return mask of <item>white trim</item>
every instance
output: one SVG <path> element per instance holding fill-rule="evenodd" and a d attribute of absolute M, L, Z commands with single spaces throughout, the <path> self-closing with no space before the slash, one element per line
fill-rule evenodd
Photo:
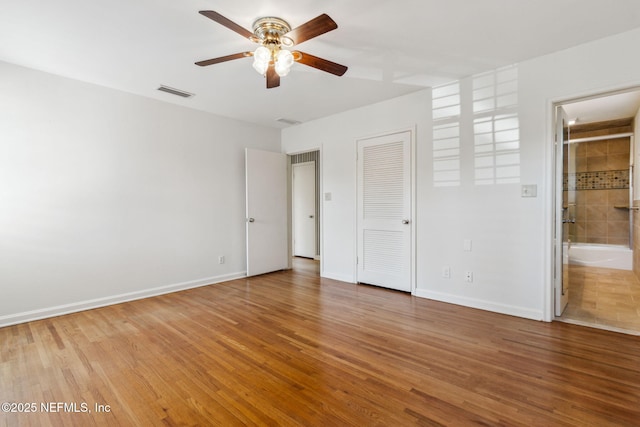
<path fill-rule="evenodd" d="M 82 311 L 107 306 L 161 295 L 194 288 L 201 287 L 246 277 L 246 272 L 244 271 L 185 282 L 116 295 L 83 301 L 8 315 L 0 316 L 0 327 L 2 327 L 58 316 Z"/>
<path fill-rule="evenodd" d="M 353 210 L 354 214 L 352 218 L 353 242 L 354 242 L 353 249 L 353 268 L 352 272 L 353 276 L 352 282 L 358 283 L 358 269 L 359 257 L 358 253 L 359 249 L 358 242 L 358 217 L 359 211 L 358 207 L 359 199 L 358 200 L 359 194 L 358 188 L 359 180 L 358 174 L 359 150 L 359 141 L 366 138 L 356 138 L 353 145 L 355 164 L 354 163 L 353 188 L 353 193 L 355 196 L 352 202 L 353 204 Z M 376 138 L 374 136 L 368 138 Z"/>
<path fill-rule="evenodd" d="M 411 294 L 414 295 L 417 290 L 417 220 L 418 216 L 417 211 L 417 202 L 418 198 L 417 187 L 417 135 L 418 129 L 415 123 L 411 131 L 410 150 L 410 165 L 411 169 L 410 173 L 411 191 L 411 219 L 412 223 L 411 230 L 411 269 L 410 273 L 411 287 Z"/>
<path fill-rule="evenodd" d="M 545 230 L 543 248 L 545 255 L 544 261 L 545 283 L 543 290 L 543 304 L 544 320 L 550 322 L 553 320 L 555 311 L 555 277 L 554 273 L 555 263 L 555 258 L 554 254 L 555 248 L 555 196 L 556 192 L 555 187 L 556 183 L 555 176 L 556 170 L 555 123 L 555 102 L 548 100 L 546 106 L 546 114 L 547 118 L 546 125 L 546 142 L 544 145 L 545 156 L 544 175 L 544 189 L 546 196 L 544 202 L 544 226 Z"/>
<path fill-rule="evenodd" d="M 599 89 L 589 89 L 568 95 L 554 97 L 550 99 L 550 102 L 555 105 L 559 105 L 601 98 L 625 93 L 640 90 L 640 81 L 635 81 L 625 84 L 615 85 L 603 87 Z"/>
<path fill-rule="evenodd" d="M 291 270 L 293 267 L 293 241 L 294 237 L 293 226 L 293 217 L 292 213 L 293 209 L 293 167 L 291 155 L 286 154 L 287 182 L 287 228 L 287 269 Z"/>
<path fill-rule="evenodd" d="M 301 154 L 304 154 L 316 151 L 321 151 L 320 147 L 308 147 L 310 148 L 306 148 L 294 151 L 283 151 L 283 153 L 289 156 L 293 156 Z"/>
<path fill-rule="evenodd" d="M 320 166 L 319 181 L 320 179 L 319 188 L 320 218 L 318 219 L 320 222 L 320 233 L 319 237 L 320 241 L 320 252 L 319 257 L 321 278 L 324 271 L 324 236 L 325 232 L 324 223 L 325 213 L 324 190 L 324 172 L 325 162 L 323 156 L 323 145 L 322 143 L 318 149 L 319 151 L 318 158 L 319 156 Z"/>
<path fill-rule="evenodd" d="M 291 203 L 290 204 L 290 216 L 291 220 L 290 227 L 291 228 L 290 243 L 291 251 L 290 258 L 297 256 L 296 251 L 295 239 L 296 237 L 296 208 L 295 210 L 296 202 L 296 192 L 295 175 L 296 169 L 305 166 L 313 166 L 313 177 L 314 183 L 313 188 L 314 194 L 319 184 L 315 182 L 317 177 L 317 162 L 314 160 L 300 163 L 291 164 L 290 179 L 290 183 L 289 187 Z M 317 258 L 316 248 L 318 248 L 318 242 L 319 236 L 317 232 L 319 224 L 314 223 L 313 236 L 314 234 L 313 249 L 313 259 Z M 314 216 L 317 216 L 315 212 L 319 212 L 319 206 L 316 205 L 321 196 L 320 194 L 315 194 L 314 207 Z M 320 218 L 315 218 L 316 223 Z"/>
<path fill-rule="evenodd" d="M 543 321 L 544 312 L 537 310 L 533 310 L 529 308 L 515 306 L 495 303 L 496 302 L 482 300 L 473 298 L 463 297 L 456 295 L 420 289 L 416 289 L 414 294 L 416 297 L 425 298 L 442 302 L 499 313 L 534 320 Z"/>

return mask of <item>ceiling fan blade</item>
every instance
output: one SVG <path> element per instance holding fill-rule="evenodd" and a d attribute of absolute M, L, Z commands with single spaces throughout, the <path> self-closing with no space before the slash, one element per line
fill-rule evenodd
<path fill-rule="evenodd" d="M 276 73 L 274 64 L 272 63 L 271 63 L 268 68 L 266 74 L 266 85 L 267 89 L 272 88 L 274 88 L 280 86 L 280 76 Z"/>
<path fill-rule="evenodd" d="M 203 11 L 199 11 L 200 14 L 207 17 L 212 20 L 222 25 L 235 32 L 248 39 L 255 42 L 259 41 L 253 33 L 248 30 L 216 12 L 214 11 L 207 10 Z"/>
<path fill-rule="evenodd" d="M 293 52 L 295 61 L 314 68 L 339 76 L 344 75 L 348 69 L 348 67 L 334 62 L 305 53 L 297 51 Z"/>
<path fill-rule="evenodd" d="M 221 57 L 200 61 L 194 63 L 199 66 L 206 66 L 224 62 L 228 61 L 242 58 L 251 56 L 254 54 L 251 52 L 241 52 L 243 53 L 238 53 Z"/>
<path fill-rule="evenodd" d="M 295 45 L 303 42 L 335 29 L 339 26 L 326 14 L 323 14 L 315 18 L 286 33 L 283 37 L 291 39 Z"/>

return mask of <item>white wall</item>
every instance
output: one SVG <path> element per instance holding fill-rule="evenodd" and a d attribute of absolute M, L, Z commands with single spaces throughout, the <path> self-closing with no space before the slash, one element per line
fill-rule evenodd
<path fill-rule="evenodd" d="M 243 275 L 245 270 L 244 147 L 277 151 L 281 148 L 279 130 L 260 127 L 165 103 L 0 62 L 0 291 L 0 326 L 21 321 L 213 282 Z M 218 265 L 219 255 L 225 255 L 226 264 Z"/>
<path fill-rule="evenodd" d="M 423 91 L 381 103 L 284 129 L 282 133 L 284 152 L 291 153 L 320 148 L 321 156 L 322 194 L 331 193 L 331 201 L 325 201 L 321 196 L 322 239 L 321 258 L 324 277 L 351 282 L 355 281 L 356 185 L 356 139 L 391 131 L 414 129 L 417 123 L 421 124 L 419 132 L 429 128 L 430 100 L 428 91 Z M 420 138 L 419 143 L 426 142 L 425 138 Z"/>
<path fill-rule="evenodd" d="M 332 200 L 323 204 L 323 276 L 355 282 L 355 201 L 356 175 L 355 146 L 357 138 L 417 126 L 417 217 L 414 222 L 417 229 L 417 284 L 416 295 L 534 319 L 552 320 L 552 288 L 553 132 L 552 103 L 577 97 L 640 84 L 640 57 L 634 54 L 640 42 L 640 29 L 518 64 L 517 110 L 520 127 L 520 161 L 518 182 L 508 184 L 476 185 L 473 125 L 473 78 L 460 81 L 462 110 L 461 118 L 460 185 L 455 187 L 435 187 L 433 177 L 431 90 L 426 90 L 389 101 L 288 128 L 282 131 L 283 152 L 294 152 L 313 147 L 322 147 L 322 192 L 332 192 Z M 537 185 L 537 198 L 521 198 L 521 185 Z M 441 278 L 442 266 L 451 266 L 452 279 Z M 464 271 L 474 271 L 474 282 L 470 284 L 464 282 Z M 472 252 L 463 251 L 463 239 L 472 239 Z"/>

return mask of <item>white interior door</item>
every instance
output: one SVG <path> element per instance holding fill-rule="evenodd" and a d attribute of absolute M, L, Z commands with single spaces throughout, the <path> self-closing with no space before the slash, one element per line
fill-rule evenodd
<path fill-rule="evenodd" d="M 358 223 L 357 227 L 358 239 L 358 259 L 357 278 L 359 282 L 405 291 L 411 291 L 411 201 L 411 135 L 409 131 L 358 141 Z"/>
<path fill-rule="evenodd" d="M 568 125 L 566 115 L 562 107 L 558 106 L 556 113 L 556 172 L 555 183 L 556 187 L 555 196 L 555 234 L 554 238 L 555 242 L 555 278 L 554 282 L 555 294 L 555 315 L 560 316 L 568 303 L 569 297 L 569 291 L 568 246 L 570 243 L 566 234 L 567 223 L 571 221 L 569 205 L 568 206 L 569 199 L 565 200 L 563 180 L 565 163 L 564 152 L 565 141 L 568 140 Z"/>
<path fill-rule="evenodd" d="M 246 177 L 246 219 L 247 275 L 252 276 L 288 268 L 287 207 L 287 174 L 286 155 L 279 153 L 250 149 L 246 149 L 245 157 Z"/>
<path fill-rule="evenodd" d="M 294 234 L 293 239 L 294 255 L 302 257 L 315 258 L 316 251 L 316 179 L 315 162 L 306 162 L 292 165 L 293 209 L 293 224 Z"/>

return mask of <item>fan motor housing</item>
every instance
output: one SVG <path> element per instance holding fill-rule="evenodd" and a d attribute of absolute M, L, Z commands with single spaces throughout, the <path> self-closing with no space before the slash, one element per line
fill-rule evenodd
<path fill-rule="evenodd" d="M 259 39 L 265 43 L 270 43 L 290 45 L 290 43 L 287 43 L 288 38 L 281 36 L 291 31 L 290 25 L 282 19 L 275 17 L 264 17 L 256 20 L 253 24 L 253 32 Z"/>

